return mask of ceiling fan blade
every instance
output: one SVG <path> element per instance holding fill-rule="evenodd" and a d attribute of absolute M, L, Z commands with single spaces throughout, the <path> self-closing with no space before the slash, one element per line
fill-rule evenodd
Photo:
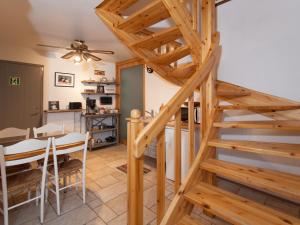
<path fill-rule="evenodd" d="M 113 51 L 103 50 L 86 50 L 87 52 L 94 53 L 109 54 L 114 54 L 114 52 Z"/>
<path fill-rule="evenodd" d="M 55 46 L 42 44 L 37 44 L 37 46 L 44 47 L 53 48 L 62 49 L 71 50 L 73 49 L 59 46 Z"/>
<path fill-rule="evenodd" d="M 60 57 L 64 59 L 69 59 L 75 55 L 77 53 L 74 51 L 70 52 L 68 52 L 68 53 L 62 56 Z"/>
<path fill-rule="evenodd" d="M 83 53 L 86 58 L 90 58 L 95 61 L 101 61 L 102 59 L 89 53 Z"/>

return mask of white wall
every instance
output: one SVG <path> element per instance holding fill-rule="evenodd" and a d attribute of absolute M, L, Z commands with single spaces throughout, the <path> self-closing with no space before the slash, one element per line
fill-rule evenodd
<path fill-rule="evenodd" d="M 299 86 L 300 80 L 299 71 L 299 60 L 300 44 L 299 40 L 300 32 L 299 26 L 300 16 L 299 12 L 300 4 L 300 0 L 290 0 L 286 1 L 278 0 L 244 0 L 240 1 L 232 1 L 218 8 L 218 25 L 221 36 L 221 43 L 223 47 L 223 51 L 219 74 L 219 79 L 234 83 L 260 91 L 295 100 L 300 101 L 300 91 Z"/>
<path fill-rule="evenodd" d="M 33 49 L 20 46 L 0 45 L 0 59 L 14 61 L 44 65 L 44 84 L 43 105 L 44 109 L 48 109 L 48 101 L 60 101 L 60 108 L 65 110 L 69 102 L 79 101 L 83 103 L 83 108 L 85 108 L 85 96 L 81 95 L 81 92 L 86 88 L 91 88 L 80 83 L 82 80 L 97 79 L 100 77 L 94 76 L 94 69 L 106 70 L 106 77 L 109 79 L 115 78 L 115 64 L 107 62 L 93 63 L 83 63 L 80 65 L 76 65 L 71 61 L 64 60 L 59 58 L 60 54 L 55 54 L 53 53 L 47 56 Z M 75 73 L 75 88 L 65 87 L 54 87 L 54 76 L 55 72 Z M 58 122 L 65 121 L 68 131 L 73 128 L 73 113 L 68 113 L 66 114 L 50 114 L 48 120 L 52 122 Z M 76 116 L 76 128 L 79 129 L 79 115 Z M 98 100 L 99 105 L 99 96 L 95 96 Z"/>

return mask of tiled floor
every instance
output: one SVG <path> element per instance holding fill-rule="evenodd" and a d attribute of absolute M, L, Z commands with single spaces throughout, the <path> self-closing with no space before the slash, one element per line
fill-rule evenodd
<path fill-rule="evenodd" d="M 91 152 L 88 152 L 87 167 L 87 204 L 83 205 L 81 191 L 76 192 L 75 189 L 69 190 L 65 193 L 61 191 L 61 215 L 57 217 L 56 210 L 56 203 L 53 195 L 49 195 L 49 201 L 46 206 L 45 225 L 127 225 L 127 193 L 126 174 L 116 169 L 116 167 L 126 163 L 126 147 L 122 145 Z M 254 199 L 271 207 L 279 209 L 296 216 L 300 216 L 300 206 L 293 203 L 287 202 L 274 197 L 269 196 L 245 187 L 222 180 L 220 180 L 219 185 L 228 190 L 237 193 L 248 198 Z M 152 171 L 145 175 L 144 184 L 144 224 L 152 225 L 156 224 L 156 172 L 154 166 L 147 162 L 146 166 Z M 32 225 L 39 224 L 39 208 L 34 204 L 28 204 L 10 212 L 10 225 Z M 215 225 L 228 224 L 217 218 L 211 218 L 202 214 L 201 209 L 195 209 L 193 215 L 199 218 L 204 224 Z M 174 194 L 172 182 L 166 181 L 166 201 L 168 206 Z"/>

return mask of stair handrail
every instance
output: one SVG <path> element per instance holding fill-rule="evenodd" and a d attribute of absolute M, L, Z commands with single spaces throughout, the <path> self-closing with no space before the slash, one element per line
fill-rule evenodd
<path fill-rule="evenodd" d="M 141 158 L 143 155 L 147 147 L 156 136 L 164 129 L 166 125 L 174 114 L 178 111 L 181 106 L 190 95 L 200 86 L 206 81 L 210 73 L 219 63 L 221 55 L 222 48 L 219 44 L 212 49 L 209 55 L 206 59 L 203 64 L 199 65 L 198 69 L 193 75 L 180 89 L 169 101 L 165 106 L 163 106 L 159 113 L 138 135 L 134 142 L 134 156 L 137 158 Z"/>

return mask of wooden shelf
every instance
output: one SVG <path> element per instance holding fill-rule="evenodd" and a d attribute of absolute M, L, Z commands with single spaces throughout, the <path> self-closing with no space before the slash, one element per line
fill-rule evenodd
<path fill-rule="evenodd" d="M 114 82 L 108 82 L 110 81 L 106 82 L 102 82 L 93 80 L 85 80 L 81 81 L 81 83 L 86 84 L 90 84 L 105 85 L 120 85 L 118 83 Z"/>
<path fill-rule="evenodd" d="M 113 142 L 108 142 L 96 143 L 93 145 L 89 147 L 93 148 L 98 148 L 107 146 L 117 144 L 117 141 Z"/>
<path fill-rule="evenodd" d="M 44 110 L 45 113 L 60 113 L 75 112 L 81 112 L 85 110 L 83 109 L 64 109 L 60 110 Z"/>
<path fill-rule="evenodd" d="M 81 94 L 90 95 L 120 95 L 117 93 L 100 93 L 94 92 L 96 93 L 88 92 L 81 92 Z"/>
<path fill-rule="evenodd" d="M 97 133 L 108 132 L 117 130 L 117 128 L 107 128 L 103 129 L 94 129 L 89 132 L 93 133 Z"/>

